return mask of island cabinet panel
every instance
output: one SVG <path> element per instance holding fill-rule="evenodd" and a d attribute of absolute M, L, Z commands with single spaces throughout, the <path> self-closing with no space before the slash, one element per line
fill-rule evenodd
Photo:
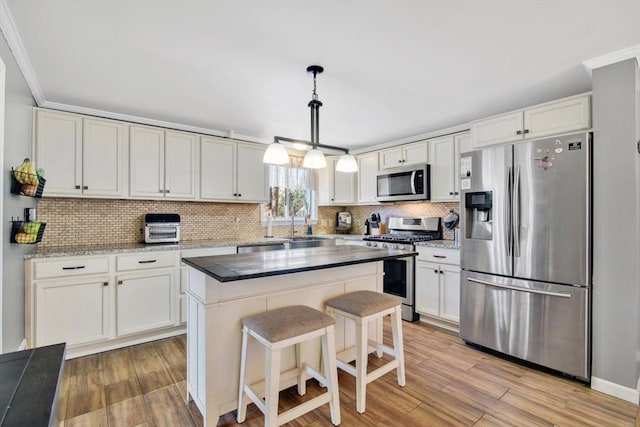
<path fill-rule="evenodd" d="M 237 408 L 238 382 L 243 318 L 279 307 L 302 304 L 323 310 L 326 300 L 350 291 L 361 290 L 382 290 L 383 262 L 378 261 L 368 263 L 256 278 L 223 283 L 190 266 L 188 275 L 187 368 L 187 393 L 202 413 L 205 427 L 217 425 L 219 416 Z M 248 347 L 247 381 L 254 382 L 264 379 L 264 348 L 251 339 Z M 283 352 L 281 389 L 293 386 L 296 380 L 295 373 L 288 369 L 294 367 L 295 355 L 292 348 Z M 353 343 L 353 330 L 345 330 L 345 320 L 339 320 L 336 324 L 336 347 L 339 352 Z M 304 344 L 303 356 L 310 365 L 319 367 L 320 343 L 316 340 Z M 382 340 L 382 324 L 380 321 L 373 329 L 374 336 Z"/>

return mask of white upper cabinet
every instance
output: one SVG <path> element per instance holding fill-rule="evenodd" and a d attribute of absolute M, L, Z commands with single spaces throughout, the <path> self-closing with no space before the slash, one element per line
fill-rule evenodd
<path fill-rule="evenodd" d="M 200 172 L 200 199 L 237 201 L 246 202 L 265 202 L 267 198 L 266 179 L 266 168 L 262 160 L 266 147 L 256 144 L 243 143 L 212 137 L 201 137 Z"/>
<path fill-rule="evenodd" d="M 358 170 L 357 174 L 358 178 L 358 198 L 357 202 L 360 204 L 373 203 L 377 203 L 377 177 L 379 156 L 377 152 L 370 153 L 364 154 L 358 156 Z"/>
<path fill-rule="evenodd" d="M 318 205 L 352 205 L 356 203 L 356 173 L 339 172 L 334 169 L 336 165 L 339 157 L 326 157 L 327 167 L 318 170 Z"/>
<path fill-rule="evenodd" d="M 44 176 L 47 180 L 45 192 L 45 196 L 78 196 L 123 197 L 126 192 L 125 176 L 126 124 L 115 121 L 83 117 L 79 115 L 35 109 L 35 165 L 44 170 Z"/>
<path fill-rule="evenodd" d="M 198 180 L 197 145 L 197 135 L 189 133 L 170 131 L 165 131 L 165 197 L 176 199 L 195 199 L 197 195 L 197 191 L 196 187 Z"/>
<path fill-rule="evenodd" d="M 392 148 L 380 151 L 379 166 L 380 169 L 384 169 L 414 164 L 427 163 L 428 161 L 428 150 L 426 141 L 414 142 L 416 143 L 407 144 Z"/>
<path fill-rule="evenodd" d="M 150 198 L 196 199 L 197 149 L 197 139 L 196 135 L 181 132 L 167 131 L 157 128 L 145 126 L 130 126 L 130 196 Z"/>
<path fill-rule="evenodd" d="M 125 179 L 125 146 L 127 126 L 123 123 L 108 120 L 84 118 L 83 123 L 83 182 L 82 187 L 83 195 L 102 196 L 124 196 L 126 192 Z"/>
<path fill-rule="evenodd" d="M 429 152 L 431 180 L 431 201 L 435 202 L 452 201 L 459 201 L 459 182 L 460 184 L 459 170 L 460 152 L 470 150 L 470 139 L 469 132 L 462 133 L 433 139 L 429 141 Z"/>
<path fill-rule="evenodd" d="M 471 139 L 473 148 L 480 148 L 485 146 L 541 137 L 584 129 L 591 127 L 591 116 L 590 95 L 582 94 L 542 104 L 525 109 L 507 113 L 471 122 Z"/>
<path fill-rule="evenodd" d="M 453 135 L 443 137 L 429 140 L 430 173 L 431 193 L 431 201 L 449 201 L 457 199 L 457 193 L 455 193 L 455 151 L 455 141 Z"/>
<path fill-rule="evenodd" d="M 200 151 L 200 176 L 201 180 L 200 185 L 200 196 L 202 199 L 223 200 L 236 200 L 235 180 L 237 164 L 236 150 L 237 142 L 210 137 L 202 137 Z"/>
<path fill-rule="evenodd" d="M 264 202 L 268 199 L 267 194 L 266 167 L 263 161 L 264 154 L 266 150 L 266 145 L 238 143 L 237 148 L 237 157 L 238 161 L 237 170 L 237 200 L 245 202 Z"/>

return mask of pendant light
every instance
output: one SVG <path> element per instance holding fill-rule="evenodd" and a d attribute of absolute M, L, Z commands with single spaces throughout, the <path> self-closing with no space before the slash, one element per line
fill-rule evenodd
<path fill-rule="evenodd" d="M 307 72 L 313 74 L 313 85 L 312 100 L 308 103 L 311 113 L 311 139 L 312 149 L 305 154 L 303 162 L 303 167 L 316 169 L 326 167 L 326 160 L 323 153 L 319 150 L 317 146 L 319 142 L 319 108 L 323 105 L 321 101 L 319 101 L 316 91 L 316 76 L 324 71 L 323 66 L 312 65 L 307 68 Z"/>
<path fill-rule="evenodd" d="M 268 146 L 264 154 L 263 158 L 263 162 L 266 163 L 280 165 L 289 163 L 289 156 L 284 146 L 275 139 L 274 142 Z"/>
<path fill-rule="evenodd" d="M 312 100 L 308 103 L 311 113 L 311 141 L 298 140 L 290 138 L 278 136 L 274 136 L 274 142 L 268 146 L 263 158 L 264 163 L 280 164 L 284 164 L 289 161 L 289 157 L 284 146 L 279 142 L 286 142 L 298 149 L 310 148 L 306 153 L 303 160 L 303 167 L 315 169 L 323 168 L 327 166 L 326 160 L 322 149 L 344 153 L 338 160 L 336 164 L 335 170 L 341 172 L 357 172 L 358 166 L 355 157 L 349 154 L 349 150 L 344 148 L 319 143 L 319 109 L 323 104 L 318 100 L 318 96 L 316 90 L 316 76 L 324 71 L 323 67 L 318 65 L 312 65 L 307 67 L 307 72 L 313 75 L 313 85 Z"/>

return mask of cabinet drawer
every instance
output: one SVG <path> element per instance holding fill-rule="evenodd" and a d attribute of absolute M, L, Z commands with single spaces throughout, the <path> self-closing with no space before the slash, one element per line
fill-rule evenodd
<path fill-rule="evenodd" d="M 34 261 L 33 266 L 34 275 L 36 279 L 96 274 L 101 274 L 108 273 L 109 269 L 109 257 L 96 257 L 80 258 L 72 257 L 65 259 Z"/>
<path fill-rule="evenodd" d="M 420 245 L 417 249 L 419 255 L 415 258 L 419 261 L 426 261 L 438 263 L 443 264 L 449 264 L 460 265 L 460 255 L 459 250 L 453 249 L 446 249 L 427 247 L 420 247 Z"/>
<path fill-rule="evenodd" d="M 139 270 L 156 268 L 171 267 L 177 266 L 176 251 L 171 251 L 169 252 L 157 252 L 141 253 L 129 255 L 120 255 L 116 257 L 116 271 L 122 271 Z"/>

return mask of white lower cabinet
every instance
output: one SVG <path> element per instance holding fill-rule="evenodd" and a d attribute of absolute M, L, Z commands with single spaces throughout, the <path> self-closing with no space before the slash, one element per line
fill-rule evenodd
<path fill-rule="evenodd" d="M 147 271 L 133 274 L 122 275 L 116 276 L 116 305 L 117 309 L 116 322 L 116 329 L 118 337 L 172 326 L 176 323 L 177 296 L 176 282 L 177 270 L 173 268 Z"/>
<path fill-rule="evenodd" d="M 105 276 L 94 276 L 40 281 L 35 283 L 35 299 L 37 303 L 35 309 L 35 329 L 32 341 L 32 347 L 66 342 L 68 346 L 72 346 L 92 343 L 109 340 L 109 322 L 112 305 L 109 290 L 109 278 Z"/>
<path fill-rule="evenodd" d="M 416 258 L 416 311 L 420 314 L 423 321 L 457 331 L 459 322 L 460 302 L 460 280 L 459 251 L 455 249 L 444 249 L 425 247 L 418 247 L 419 254 Z"/>
<path fill-rule="evenodd" d="M 25 331 L 28 348 L 63 342 L 67 344 L 67 359 L 184 333 L 184 325 L 180 325 L 179 251 L 150 251 L 117 255 L 77 256 L 25 260 Z"/>

